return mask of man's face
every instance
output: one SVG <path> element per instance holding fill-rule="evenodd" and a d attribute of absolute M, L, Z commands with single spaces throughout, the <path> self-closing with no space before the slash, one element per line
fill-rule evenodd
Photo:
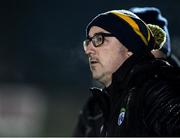
<path fill-rule="evenodd" d="M 104 41 L 100 46 L 96 47 L 93 44 L 91 40 L 90 42 L 86 48 L 85 52 L 89 58 L 89 61 L 90 69 L 92 73 L 93 79 L 97 80 L 102 83 L 106 86 L 110 85 L 112 79 L 112 75 L 122 64 L 129 56 L 128 55 L 128 51 L 119 41 L 116 37 L 104 37 Z M 89 37 L 92 38 L 95 34 L 100 33 L 106 33 L 110 34 L 110 33 L 103 29 L 99 27 L 95 26 L 92 26 L 89 32 Z"/>

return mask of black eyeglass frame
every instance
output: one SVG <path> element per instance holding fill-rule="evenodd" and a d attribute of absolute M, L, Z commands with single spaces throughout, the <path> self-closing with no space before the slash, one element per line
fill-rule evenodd
<path fill-rule="evenodd" d="M 95 35 L 91 37 L 88 36 L 86 40 L 83 41 L 83 46 L 85 51 L 86 49 L 91 41 L 92 41 L 93 46 L 95 47 L 99 47 L 104 43 L 105 37 L 114 37 L 114 35 L 110 33 L 98 32 L 100 33 L 95 33 Z M 94 40 L 98 37 L 96 36 L 101 36 L 102 38 L 101 43 L 97 44 L 96 45 L 96 40 Z"/>

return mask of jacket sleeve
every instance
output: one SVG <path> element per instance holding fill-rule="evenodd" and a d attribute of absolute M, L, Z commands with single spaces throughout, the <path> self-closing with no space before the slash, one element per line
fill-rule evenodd
<path fill-rule="evenodd" d="M 98 109 L 97 103 L 93 97 L 90 97 L 87 101 L 83 108 L 80 112 L 77 123 L 74 130 L 73 135 L 73 136 L 77 137 L 84 136 L 82 137 L 89 136 L 94 136 L 98 135 L 96 133 L 96 129 L 94 125 L 94 121 L 92 121 L 93 117 L 98 115 L 99 111 L 99 107 Z"/>
<path fill-rule="evenodd" d="M 163 81 L 160 81 L 156 80 L 158 81 L 153 81 L 148 84 L 148 86 L 146 86 L 146 91 L 144 101 L 145 105 L 144 112 L 144 121 L 149 128 L 153 130 L 157 135 L 162 136 L 180 136 L 180 90 L 178 90 L 170 86 L 167 82 Z"/>
<path fill-rule="evenodd" d="M 77 123 L 73 132 L 73 135 L 74 137 L 78 137 L 85 136 L 86 126 L 86 117 L 83 113 L 83 111 L 80 111 L 80 112 Z"/>

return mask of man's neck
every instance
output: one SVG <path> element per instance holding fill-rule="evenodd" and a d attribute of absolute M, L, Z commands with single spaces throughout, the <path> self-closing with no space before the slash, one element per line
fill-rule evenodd
<path fill-rule="evenodd" d="M 112 81 L 112 74 L 111 76 L 110 74 L 105 76 L 100 80 L 97 80 L 106 87 L 109 87 L 111 85 Z"/>

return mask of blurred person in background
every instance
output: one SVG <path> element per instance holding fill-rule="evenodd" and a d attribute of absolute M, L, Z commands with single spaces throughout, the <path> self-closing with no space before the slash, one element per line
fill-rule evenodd
<path fill-rule="evenodd" d="M 137 16 L 131 12 L 126 10 L 113 10 L 97 15 L 88 25 L 86 29 L 86 39 L 84 42 L 84 50 L 89 59 L 89 64 L 93 79 L 98 81 L 105 87 L 102 89 L 94 87 L 90 89 L 92 93 L 92 95 L 84 106 L 80 113 L 77 125 L 75 128 L 73 136 L 180 136 L 180 96 L 179 91 L 177 91 L 173 84 L 178 81 L 168 81 L 166 76 L 176 69 L 180 68 L 175 68 L 162 59 L 156 59 L 151 52 L 154 49 L 160 49 L 164 44 L 166 40 L 166 34 L 159 26 L 147 24 Z"/>
<path fill-rule="evenodd" d="M 171 65 L 175 66 L 180 67 L 180 62 L 178 58 L 172 53 L 171 46 L 170 37 L 168 29 L 168 22 L 166 18 L 162 16 L 161 12 L 158 8 L 154 7 L 133 7 L 129 9 L 129 10 L 134 13 L 138 16 L 144 21 L 148 24 L 152 24 L 160 26 L 166 33 L 166 42 L 163 47 L 159 50 L 153 50 L 152 52 L 156 58 L 163 58 L 167 60 Z"/>
<path fill-rule="evenodd" d="M 43 89 L 39 87 L 34 85 L 21 84 L 13 83 L 15 84 L 4 83 L 0 83 L 0 137 L 10 137 L 14 136 L 18 137 L 33 136 L 42 136 L 43 134 L 44 129 L 47 110 L 47 101 L 44 94 L 43 93 Z"/>

